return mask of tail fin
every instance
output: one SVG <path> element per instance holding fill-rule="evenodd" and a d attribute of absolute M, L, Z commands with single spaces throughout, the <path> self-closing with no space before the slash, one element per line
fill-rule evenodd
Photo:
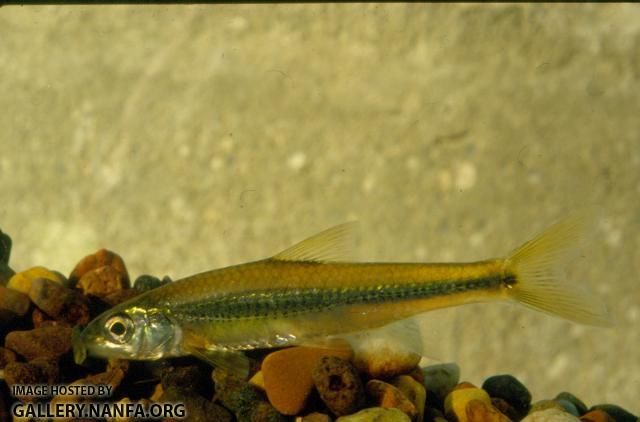
<path fill-rule="evenodd" d="M 534 309 L 584 324 L 599 326 L 611 326 L 612 322 L 605 306 L 599 298 L 586 290 L 583 286 L 570 284 L 562 279 L 562 270 L 567 261 L 577 255 L 578 246 L 583 238 L 588 218 L 584 214 L 571 217 L 557 223 L 535 238 L 515 250 L 506 260 L 506 273 L 515 274 L 515 282 L 510 285 L 509 293 L 511 297 L 521 303 Z"/>

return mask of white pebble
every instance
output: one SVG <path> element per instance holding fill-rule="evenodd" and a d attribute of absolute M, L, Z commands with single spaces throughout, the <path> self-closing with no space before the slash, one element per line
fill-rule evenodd
<path fill-rule="evenodd" d="M 521 422 L 570 422 L 579 421 L 581 420 L 572 415 L 564 411 L 557 409 L 548 409 L 534 412 L 526 416 Z"/>

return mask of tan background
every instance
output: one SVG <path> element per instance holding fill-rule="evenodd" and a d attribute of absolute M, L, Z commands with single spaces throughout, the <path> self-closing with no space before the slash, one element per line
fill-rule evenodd
<path fill-rule="evenodd" d="M 0 227 L 14 237 L 13 267 L 18 270 L 38 264 L 68 272 L 79 258 L 103 245 L 122 254 L 133 276 L 145 273 L 178 277 L 208 269 L 263 257 L 321 229 L 351 219 L 359 219 L 358 258 L 369 260 L 471 260 L 501 255 L 575 208 L 593 204 L 603 212 L 593 228 L 594 242 L 569 273 L 607 301 L 619 323 L 613 331 L 583 327 L 514 307 L 484 305 L 457 309 L 440 340 L 454 352 L 464 379 L 477 383 L 496 373 L 513 373 L 541 400 L 567 389 L 589 403 L 612 401 L 638 413 L 640 358 L 639 302 L 640 244 L 640 8 L 633 5 L 255 5 L 196 7 L 0 7 Z"/>

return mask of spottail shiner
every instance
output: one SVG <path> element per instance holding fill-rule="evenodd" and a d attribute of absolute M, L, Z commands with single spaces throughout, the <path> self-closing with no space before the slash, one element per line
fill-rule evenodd
<path fill-rule="evenodd" d="M 146 292 L 103 313 L 74 335 L 74 351 L 77 362 L 82 362 L 88 354 L 98 357 L 149 360 L 186 355 L 194 355 L 214 365 L 242 373 L 248 372 L 249 362 L 242 351 L 259 348 L 347 343 L 360 335 L 366 335 L 398 321 L 411 321 L 411 317 L 436 309 L 478 302 L 514 301 L 534 309 L 584 324 L 604 326 L 609 325 L 607 311 L 599 298 L 562 279 L 560 270 L 573 253 L 584 229 L 584 218 L 576 217 L 561 221 L 505 257 L 469 263 L 382 263 L 340 262 L 352 227 L 349 223 L 331 228 L 301 242 L 270 258 L 193 275 Z M 416 330 L 417 325 L 396 323 L 393 330 Z"/>

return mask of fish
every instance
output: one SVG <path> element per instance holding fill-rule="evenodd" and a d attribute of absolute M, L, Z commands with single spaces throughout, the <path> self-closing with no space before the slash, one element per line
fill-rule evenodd
<path fill-rule="evenodd" d="M 354 223 L 341 224 L 313 236 L 269 258 L 192 275 L 145 292 L 104 312 L 82 329 L 78 327 L 72 336 L 75 360 L 81 364 L 87 356 L 136 360 L 152 360 L 189 355 L 195 356 L 213 365 L 241 374 L 248 374 L 249 361 L 244 352 L 254 349 L 266 349 L 300 345 L 348 344 L 350 336 L 374 331 L 385 327 L 403 327 L 396 324 L 433 310 L 472 303 L 503 301 L 519 303 L 530 308 L 579 323 L 597 326 L 611 326 L 611 319 L 603 302 L 582 285 L 567 282 L 562 271 L 567 262 L 575 256 L 585 231 L 585 220 L 579 216 L 562 220 L 504 257 L 464 263 L 437 263 L 351 262 L 345 259 Z"/>

